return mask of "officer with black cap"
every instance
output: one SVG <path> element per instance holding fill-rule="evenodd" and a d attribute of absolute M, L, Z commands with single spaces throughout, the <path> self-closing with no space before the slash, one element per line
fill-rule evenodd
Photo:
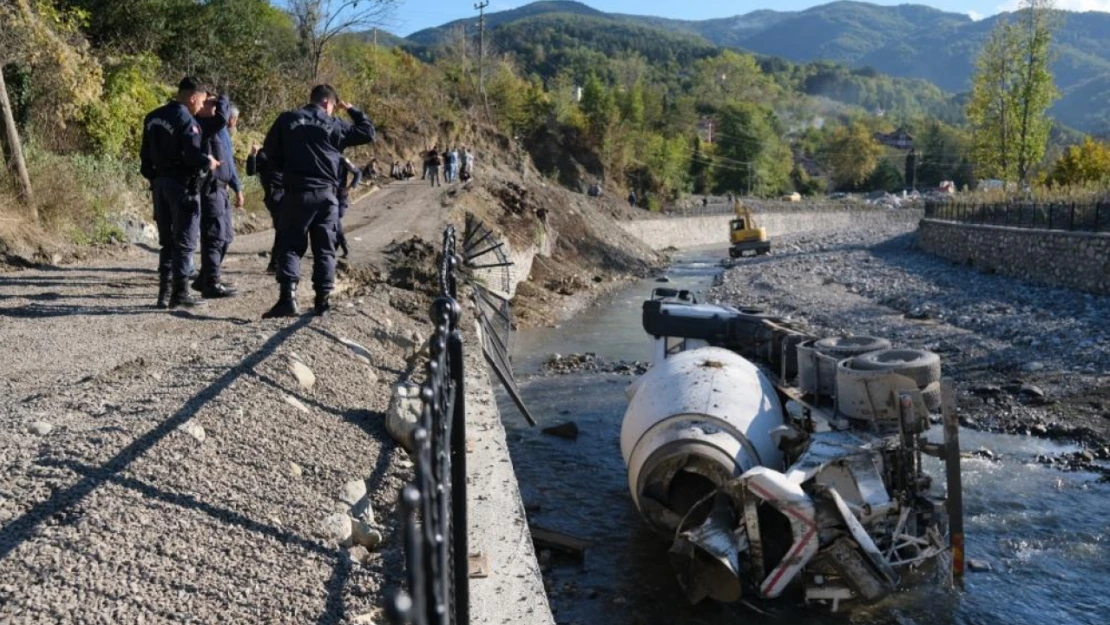
<path fill-rule="evenodd" d="M 150 181 L 153 194 L 154 214 L 158 227 L 160 250 L 158 308 L 193 307 L 201 303 L 190 294 L 188 282 L 190 260 L 197 246 L 200 210 L 199 190 L 201 177 L 221 164 L 203 151 L 201 130 L 195 116 L 203 108 L 208 92 L 195 77 L 186 77 L 179 83 L 176 98 L 148 114 L 144 121 L 141 149 L 141 174 Z"/>
<path fill-rule="evenodd" d="M 339 221 L 337 190 L 340 184 L 340 161 L 344 149 L 373 142 L 376 135 L 373 125 L 364 113 L 340 100 L 334 88 L 329 85 L 318 85 L 312 89 L 309 104 L 303 108 L 281 114 L 270 129 L 263 144 L 263 150 L 274 167 L 283 172 L 284 196 L 279 218 L 277 280 L 280 285 L 280 299 L 264 318 L 297 316 L 298 312 L 295 296 L 300 276 L 300 261 L 311 239 L 314 264 L 312 281 L 315 292 L 314 312 L 320 316 L 330 309 L 329 296 L 334 287 L 336 261 L 335 248 Z M 346 110 L 354 123 L 350 124 L 332 116 L 336 108 Z"/>

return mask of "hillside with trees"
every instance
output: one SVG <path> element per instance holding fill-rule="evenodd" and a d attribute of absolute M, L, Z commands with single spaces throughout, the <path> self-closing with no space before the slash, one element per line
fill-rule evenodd
<path fill-rule="evenodd" d="M 796 12 L 761 10 L 732 17 L 699 21 L 687 21 L 645 16 L 606 14 L 576 2 L 537 2 L 515 10 L 488 14 L 488 25 L 495 27 L 544 14 L 556 13 L 585 15 L 618 23 L 643 25 L 701 39 L 714 45 L 803 64 L 821 61 L 839 63 L 853 69 L 869 68 L 884 75 L 928 81 L 944 92 L 969 93 L 976 66 L 975 61 L 989 35 L 1006 13 L 975 22 L 969 16 L 911 4 L 889 6 L 858 2 L 837 1 Z M 1051 68 L 1062 96 L 1052 113 L 1066 125 L 1086 131 L 1110 131 L 1110 13 L 1094 12 L 1058 12 Z M 438 44 L 450 29 L 476 29 L 476 18 L 414 33 L 408 40 L 423 46 Z"/>

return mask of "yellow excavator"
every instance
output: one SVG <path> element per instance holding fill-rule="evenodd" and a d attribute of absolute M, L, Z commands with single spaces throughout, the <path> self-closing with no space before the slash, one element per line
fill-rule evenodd
<path fill-rule="evenodd" d="M 739 201 L 735 201 L 734 210 L 736 217 L 729 222 L 730 238 L 730 248 L 729 253 L 731 258 L 738 258 L 748 254 L 759 255 L 769 253 L 771 245 L 764 228 L 756 226 L 752 212 Z"/>

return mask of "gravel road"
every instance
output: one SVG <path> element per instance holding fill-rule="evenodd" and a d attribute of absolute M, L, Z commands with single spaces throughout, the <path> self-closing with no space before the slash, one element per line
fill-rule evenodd
<path fill-rule="evenodd" d="M 336 298 L 334 313 L 322 319 L 260 320 L 277 295 L 272 277 L 263 274 L 271 231 L 239 237 L 226 264 L 226 276 L 242 293 L 192 313 L 155 310 L 155 254 L 136 248 L 112 258 L 78 265 L 0 273 L 0 479 L 0 623 L 332 623 L 381 621 L 382 588 L 399 585 L 403 571 L 394 507 L 399 487 L 411 477 L 412 465 L 387 434 L 382 421 L 392 383 L 405 372 L 413 332 L 429 330 L 390 302 L 412 296 L 381 284 L 363 285 Z M 443 221 L 437 194 L 423 185 L 398 183 L 356 204 L 346 221 L 354 263 L 381 263 L 381 250 L 393 240 L 419 234 L 436 241 Z M 356 519 L 356 539 L 369 547 L 343 547 L 346 518 Z M 369 350 L 369 363 L 339 340 L 353 340 Z M 311 306 L 311 288 L 305 288 L 301 306 Z M 377 531 L 385 541 L 374 548 Z"/>
<path fill-rule="evenodd" d="M 941 354 L 945 375 L 955 381 L 960 393 L 960 408 L 966 425 L 980 429 L 1076 440 L 1087 446 L 1094 458 L 1110 459 L 1110 331 L 1110 298 L 1030 284 L 1006 277 L 986 274 L 930 256 L 916 249 L 913 224 L 776 237 L 772 255 L 738 261 L 710 293 L 715 300 L 735 305 L 754 305 L 802 321 L 818 334 L 867 334 L 887 337 L 898 345 L 928 349 Z"/>

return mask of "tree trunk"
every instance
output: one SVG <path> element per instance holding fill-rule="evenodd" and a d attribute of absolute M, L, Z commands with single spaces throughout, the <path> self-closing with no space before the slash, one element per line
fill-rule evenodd
<path fill-rule="evenodd" d="M 11 108 L 2 71 L 0 73 L 0 114 L 3 118 L 4 130 L 10 153 L 11 167 L 19 185 L 21 198 L 27 204 L 33 220 L 37 225 L 39 221 L 38 211 L 34 203 L 30 180 L 23 157 L 21 142 Z"/>

